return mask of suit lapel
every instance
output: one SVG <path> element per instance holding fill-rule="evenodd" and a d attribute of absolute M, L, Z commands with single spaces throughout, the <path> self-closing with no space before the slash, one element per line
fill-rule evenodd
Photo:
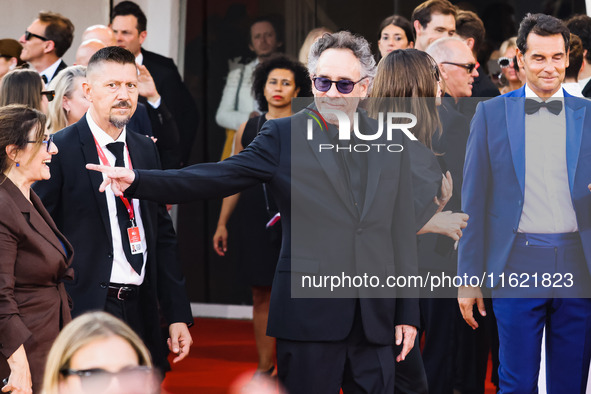
<path fill-rule="evenodd" d="M 367 155 L 367 166 L 365 170 L 367 171 L 367 180 L 365 194 L 364 203 L 361 215 L 361 221 L 366 216 L 370 208 L 375 197 L 381 172 L 382 166 L 379 159 L 384 156 L 384 153 L 373 153 L 370 151 Z M 363 126 L 368 128 L 367 131 L 372 130 L 372 127 L 367 120 L 367 118 L 360 113 L 360 119 L 364 119 Z M 374 127 L 378 127 L 377 122 Z"/>
<path fill-rule="evenodd" d="M 72 246 L 56 227 L 53 220 L 43 206 L 38 196 L 31 190 L 31 200 L 39 215 L 31 215 L 31 224 L 36 228 L 45 229 L 45 231 L 36 230 L 45 238 L 65 257 L 66 262 L 69 256 L 72 256 L 73 252 Z M 44 223 L 38 222 L 38 217 L 42 218 Z M 51 231 L 50 232 L 46 231 L 48 227 Z"/>
<path fill-rule="evenodd" d="M 578 107 L 576 104 L 578 100 L 565 97 L 566 136 L 566 152 L 568 176 L 570 189 L 572 195 L 576 170 L 581 146 L 583 131 L 583 122 L 586 110 L 584 106 Z"/>
<path fill-rule="evenodd" d="M 83 163 L 81 171 L 85 171 L 90 180 L 92 188 L 92 194 L 94 197 L 98 208 L 100 212 L 104 228 L 111 244 L 112 244 L 112 237 L 107 203 L 105 194 L 99 191 L 99 187 L 103 180 L 103 177 L 101 173 L 96 171 L 89 171 L 84 169 L 84 165 L 87 163 L 102 164 L 99 160 L 95 142 L 85 117 L 85 116 L 77 123 L 81 146 L 85 162 Z"/>
<path fill-rule="evenodd" d="M 137 140 L 139 138 L 148 138 L 146 137 L 135 133 L 127 129 L 126 136 L 126 144 L 131 160 L 132 168 L 137 169 L 141 169 L 156 168 L 150 165 L 147 155 L 140 147 Z M 146 238 L 147 245 L 151 245 L 151 232 L 147 230 L 151 228 L 150 219 L 150 215 L 148 215 L 148 201 L 144 200 L 139 200 L 140 212 Z"/>
<path fill-rule="evenodd" d="M 338 196 L 353 215 L 358 216 L 359 214 L 352 203 L 351 195 L 351 191 L 347 183 L 347 175 L 343 167 L 338 161 L 338 153 L 326 150 L 320 152 L 319 148 L 320 144 L 334 145 L 334 141 L 330 139 L 328 132 L 323 124 L 322 129 L 313 121 L 313 139 L 307 141 L 310 148 L 320 164 L 321 168 L 326 174 L 331 184 L 334 188 Z M 305 134 L 304 130 L 308 130 L 305 121 L 309 118 L 302 116 L 302 119 L 305 119 L 303 127 L 296 127 L 296 129 L 302 129 L 301 135 L 304 136 Z"/>
<path fill-rule="evenodd" d="M 521 189 L 522 195 L 524 194 L 525 176 L 525 123 L 524 100 L 525 91 L 522 87 L 517 93 L 517 97 L 506 97 L 504 101 L 506 112 L 506 123 L 507 131 L 515 172 Z M 493 129 L 491 132 L 494 133 Z"/>
<path fill-rule="evenodd" d="M 65 250 L 61 245 L 57 236 L 57 229 L 52 229 L 49 224 L 49 223 L 54 221 L 50 218 L 46 218 L 45 222 L 42 216 L 42 211 L 45 211 L 39 199 L 32 189 L 31 192 L 31 202 L 29 202 L 19 189 L 7 178 L 3 180 L 1 185 L 11 197 L 23 215 L 25 219 L 33 229 L 45 239 L 53 246 L 64 256 L 64 260 L 67 260 Z M 37 211 L 36 207 L 40 207 L 42 208 Z"/>

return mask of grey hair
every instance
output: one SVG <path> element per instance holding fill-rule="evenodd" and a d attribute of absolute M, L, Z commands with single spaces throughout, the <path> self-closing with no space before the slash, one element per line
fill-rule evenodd
<path fill-rule="evenodd" d="M 445 61 L 450 61 L 449 57 L 454 55 L 452 51 L 447 46 L 448 43 L 457 41 L 467 45 L 463 40 L 457 37 L 443 37 L 433 42 L 426 48 L 425 52 L 432 56 L 438 64 Z"/>
<path fill-rule="evenodd" d="M 326 33 L 312 45 L 309 53 L 308 62 L 308 70 L 310 75 L 313 76 L 316 74 L 316 69 L 319 58 L 324 51 L 328 49 L 348 49 L 352 51 L 355 56 L 359 59 L 361 67 L 361 76 L 369 78 L 369 86 L 370 90 L 377 70 L 376 63 L 367 40 L 361 36 L 355 35 L 347 31 L 342 31 L 335 33 Z"/>
<path fill-rule="evenodd" d="M 75 89 L 74 80 L 79 77 L 85 78 L 86 74 L 86 67 L 78 65 L 76 66 L 71 66 L 64 69 L 51 81 L 48 87 L 49 90 L 55 90 L 55 98 L 49 103 L 48 114 L 51 132 L 55 133 L 63 128 L 67 126 L 67 115 L 62 105 L 64 96 L 70 98 Z"/>

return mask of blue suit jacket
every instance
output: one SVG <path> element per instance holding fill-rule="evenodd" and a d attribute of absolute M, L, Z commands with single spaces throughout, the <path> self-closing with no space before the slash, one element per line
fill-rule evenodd
<path fill-rule="evenodd" d="M 525 115 L 524 108 L 525 86 L 505 95 L 480 103 L 471 124 L 471 131 L 467 145 L 462 192 L 462 208 L 470 217 L 459 246 L 458 274 L 482 276 L 483 272 L 494 273 L 493 287 L 498 283 L 498 274 L 503 272 L 516 235 L 524 203 L 525 169 Z M 566 126 L 566 154 L 570 191 L 587 264 L 591 270 L 591 194 L 587 187 L 591 180 L 591 102 L 570 95 L 564 91 Z M 489 279 L 486 284 L 492 285 Z"/>

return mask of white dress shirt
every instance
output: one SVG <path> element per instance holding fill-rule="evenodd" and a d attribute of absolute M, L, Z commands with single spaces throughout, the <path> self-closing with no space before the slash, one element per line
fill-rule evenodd
<path fill-rule="evenodd" d="M 542 108 L 537 112 L 531 115 L 525 114 L 525 182 L 524 203 L 518 231 L 525 233 L 565 233 L 578 231 L 576 217 L 571 197 L 568 176 L 566 154 L 566 121 L 564 107 L 558 115 L 554 115 L 546 108 Z M 541 99 L 526 85 L 525 92 L 527 98 Z M 563 90 L 559 89 L 549 100 L 559 99 L 564 102 Z"/>
<path fill-rule="evenodd" d="M 140 232 L 143 254 L 143 264 L 140 275 L 137 274 L 127 260 L 124 252 L 122 242 L 129 242 L 128 238 L 123 240 L 117 217 L 116 197 L 109 186 L 105 191 L 109 215 L 109 219 L 113 242 L 113 263 L 110 280 L 110 282 L 124 284 L 141 285 L 144 279 L 145 273 L 145 266 L 147 259 L 147 246 L 144 228 L 142 222 L 139 201 L 136 199 L 131 200 L 133 204 L 135 220 Z M 126 142 L 126 130 L 125 126 L 116 141 L 100 128 L 94 121 L 87 111 L 86 118 L 91 131 L 98 144 L 101 148 L 110 165 L 114 167 L 116 158 L 106 146 L 108 144 L 114 142 Z M 127 147 L 125 144 L 124 153 L 125 168 L 130 168 L 129 157 Z M 102 178 L 105 179 L 104 173 Z"/>
<path fill-rule="evenodd" d="M 48 82 L 49 82 L 53 79 L 54 75 L 62 60 L 61 61 L 61 58 L 54 63 L 43 71 L 39 72 L 40 76 L 45 76 Z"/>

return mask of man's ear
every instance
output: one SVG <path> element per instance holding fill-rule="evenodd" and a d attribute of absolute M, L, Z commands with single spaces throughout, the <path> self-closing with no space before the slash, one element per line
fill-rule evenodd
<path fill-rule="evenodd" d="M 524 54 L 518 49 L 520 48 L 516 48 L 516 56 L 518 65 L 520 69 L 523 69 L 524 67 Z"/>
<path fill-rule="evenodd" d="M 415 31 L 415 35 L 418 35 L 420 29 L 421 31 L 422 29 L 422 27 L 419 21 L 417 20 L 416 19 L 413 23 L 413 24 Z"/>
<path fill-rule="evenodd" d="M 86 99 L 90 102 L 92 102 L 91 95 L 92 89 L 87 79 L 82 83 L 82 87 L 83 93 Z"/>
<path fill-rule="evenodd" d="M 141 31 L 143 32 L 139 33 L 139 40 L 141 46 L 145 40 L 147 36 L 147 31 Z"/>
<path fill-rule="evenodd" d="M 465 42 L 472 52 L 473 50 L 474 52 L 474 45 L 475 41 L 474 38 L 470 38 L 472 37 L 465 39 Z"/>
<path fill-rule="evenodd" d="M 447 81 L 449 77 L 449 76 L 446 71 L 446 66 L 447 65 L 439 63 L 438 66 L 440 72 L 441 78 L 445 81 Z"/>
<path fill-rule="evenodd" d="M 46 41 L 45 40 L 45 44 L 44 53 L 49 53 L 55 50 L 55 45 L 54 41 L 50 40 Z"/>

